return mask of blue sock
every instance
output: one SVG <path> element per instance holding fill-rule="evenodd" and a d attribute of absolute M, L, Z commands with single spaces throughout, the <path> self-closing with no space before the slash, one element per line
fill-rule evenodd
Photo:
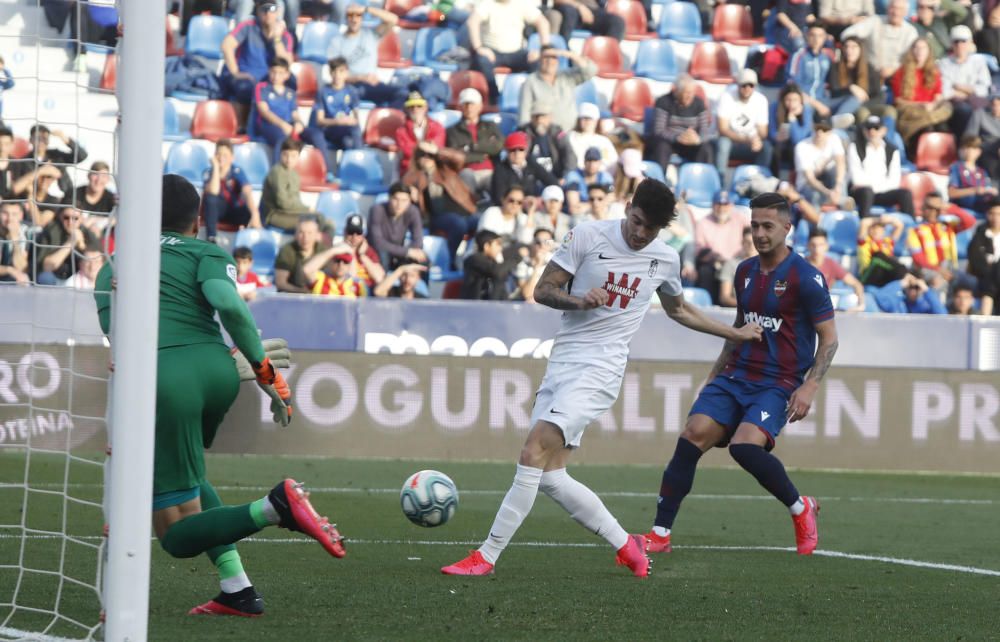
<path fill-rule="evenodd" d="M 792 506 L 799 498 L 799 493 L 789 478 L 783 465 L 777 458 L 758 445 L 746 443 L 729 445 L 729 451 L 734 460 L 743 468 L 757 479 L 760 484 L 786 506 Z"/>
<path fill-rule="evenodd" d="M 679 437 L 673 457 L 663 473 L 654 526 L 671 529 L 681 503 L 692 487 L 698 461 L 703 454 L 701 450 L 685 438 Z"/>

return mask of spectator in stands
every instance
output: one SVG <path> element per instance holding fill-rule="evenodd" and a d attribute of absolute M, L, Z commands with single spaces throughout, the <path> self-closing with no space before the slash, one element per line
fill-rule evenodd
<path fill-rule="evenodd" d="M 532 242 L 527 249 L 528 253 L 515 268 L 513 276 L 517 287 L 513 297 L 528 302 L 534 303 L 533 294 L 536 286 L 557 246 L 551 231 L 546 228 L 537 228 L 534 233 Z"/>
<path fill-rule="evenodd" d="M 550 230 L 556 239 L 563 239 L 570 230 L 572 223 L 571 217 L 563 211 L 564 197 L 563 189 L 556 185 L 545 187 L 541 195 L 542 207 L 536 211 L 534 221 L 536 231 L 543 229 Z"/>
<path fill-rule="evenodd" d="M 854 114 L 857 122 L 862 122 L 869 114 L 895 118 L 897 113 L 893 107 L 886 105 L 881 74 L 868 62 L 867 55 L 858 37 L 849 37 L 842 43 L 839 60 L 831 68 L 827 80 L 830 90 L 830 108 L 835 115 Z"/>
<path fill-rule="evenodd" d="M 0 200 L 14 197 L 13 188 L 14 184 L 20 173 L 16 170 L 19 163 L 11 158 L 14 142 L 13 132 L 5 126 L 0 125 Z"/>
<path fill-rule="evenodd" d="M 811 0 L 777 0 L 775 9 L 777 22 L 776 27 L 776 43 L 790 53 L 800 51 L 805 45 L 805 33 L 809 26 L 815 22 Z"/>
<path fill-rule="evenodd" d="M 479 231 L 488 230 L 499 236 L 504 246 L 511 246 L 524 245 L 530 242 L 534 229 L 534 215 L 536 208 L 534 199 L 529 201 L 526 197 L 524 189 L 520 185 L 514 184 L 505 192 L 500 205 L 487 208 L 480 219 L 479 226 Z"/>
<path fill-rule="evenodd" d="M 412 202 L 411 187 L 401 182 L 397 182 L 389 187 L 389 199 L 387 203 L 379 203 L 372 206 L 368 219 L 368 239 L 383 266 L 391 270 L 404 263 L 427 263 L 427 256 L 423 250 L 423 224 L 420 209 Z M 410 237 L 409 243 L 405 240 L 408 232 Z"/>
<path fill-rule="evenodd" d="M 409 93 L 404 105 L 406 113 L 406 120 L 403 126 L 395 131 L 395 141 L 398 148 L 400 167 L 400 173 L 404 174 L 409 169 L 412 158 L 418 144 L 425 141 L 444 147 L 446 140 L 445 128 L 435 120 L 428 118 L 428 102 L 417 90 Z"/>
<path fill-rule="evenodd" d="M 990 96 L 988 105 L 974 112 L 964 133 L 965 136 L 978 136 L 983 141 L 983 152 L 977 161 L 987 172 L 993 181 L 1000 181 L 1000 93 L 993 92 Z"/>
<path fill-rule="evenodd" d="M 793 51 L 788 67 L 788 81 L 798 86 L 806 103 L 817 113 L 828 116 L 832 114 L 828 105 L 830 97 L 826 84 L 833 61 L 832 57 L 824 50 L 828 35 L 822 22 L 812 22 L 809 26 L 805 41 L 805 46 Z"/>
<path fill-rule="evenodd" d="M 343 233 L 344 244 L 353 252 L 354 259 L 351 263 L 350 275 L 364 282 L 369 290 L 385 278 L 385 269 L 380 259 L 378 251 L 370 245 L 366 237 L 365 220 L 360 214 L 355 213 L 348 216 L 345 222 Z"/>
<path fill-rule="evenodd" d="M 296 223 L 294 240 L 284 245 L 280 250 L 276 258 L 274 268 L 274 281 L 276 288 L 279 292 L 299 293 L 310 293 L 310 283 L 304 270 L 305 263 L 316 255 L 328 249 L 321 239 L 320 225 L 317 218 L 313 216 L 303 216 Z"/>
<path fill-rule="evenodd" d="M 523 131 L 516 131 L 507 136 L 504 145 L 507 152 L 507 158 L 496 164 L 491 181 L 491 193 L 494 203 L 500 203 L 513 185 L 521 186 L 525 196 L 538 197 L 545 186 L 559 184 L 559 180 L 536 161 L 528 155 L 528 137 Z"/>
<path fill-rule="evenodd" d="M 32 151 L 28 158 L 31 162 L 19 164 L 16 170 L 19 178 L 30 172 L 35 171 L 36 166 L 47 162 L 60 172 L 58 179 L 58 188 L 64 197 L 72 193 L 73 183 L 69 173 L 71 167 L 85 160 L 88 155 L 86 150 L 76 141 L 60 130 L 51 130 L 44 125 L 36 124 L 31 127 L 29 136 L 34 145 Z M 51 148 L 50 143 L 50 136 L 58 137 L 68 151 Z"/>
<path fill-rule="evenodd" d="M 832 125 L 828 117 L 819 117 L 814 121 L 813 136 L 802 141 L 795 146 L 796 188 L 804 198 L 816 206 L 826 203 L 831 203 L 839 208 L 845 204 L 846 190 L 846 174 L 847 166 L 842 142 L 832 131 Z"/>
<path fill-rule="evenodd" d="M 587 191 L 588 186 L 592 184 L 611 185 L 614 179 L 610 174 L 602 169 L 602 163 L 601 152 L 595 146 L 585 151 L 582 170 L 574 169 L 567 174 L 564 181 L 564 187 L 568 211 L 571 215 L 579 216 L 589 209 L 589 197 Z"/>
<path fill-rule="evenodd" d="M 352 2 L 346 9 L 346 28 L 340 37 L 335 37 L 331 42 L 327 51 L 327 58 L 344 58 L 348 62 L 350 74 L 347 82 L 357 88 L 362 100 L 373 102 L 380 106 L 400 107 L 406 99 L 408 91 L 406 87 L 380 82 L 377 74 L 378 62 L 378 43 L 381 37 L 396 26 L 399 17 L 389 11 Z M 376 29 L 363 27 L 363 17 L 366 13 L 381 21 Z"/>
<path fill-rule="evenodd" d="M 941 302 L 940 296 L 934 290 L 930 289 L 924 280 L 912 274 L 907 274 L 901 279 L 893 282 L 873 292 L 880 311 L 892 313 L 931 314 L 947 314 L 946 310 Z"/>
<path fill-rule="evenodd" d="M 951 29 L 952 54 L 939 61 L 938 65 L 942 81 L 942 91 L 943 97 L 950 100 L 953 108 L 953 114 L 949 123 L 952 131 L 960 133 L 964 132 L 974 111 L 985 106 L 991 85 L 991 76 L 987 63 L 983 57 L 973 55 L 975 51 L 975 46 L 972 40 L 972 31 L 966 25 L 958 25 Z"/>
<path fill-rule="evenodd" d="M 504 242 L 500 235 L 488 229 L 481 229 L 475 236 L 476 252 L 468 256 L 463 263 L 463 282 L 459 298 L 475 300 L 507 300 L 509 296 L 507 281 L 514 269 L 521 260 L 521 256 L 516 251 L 505 259 Z"/>
<path fill-rule="evenodd" d="M 892 78 L 891 85 L 898 113 L 897 128 L 906 145 L 915 145 L 918 134 L 933 127 L 947 122 L 953 113 L 952 104 L 942 96 L 942 77 L 934 60 L 930 55 L 930 48 L 927 40 L 917 38 L 908 52 L 902 65 Z"/>
<path fill-rule="evenodd" d="M 281 143 L 279 161 L 272 166 L 263 184 L 260 206 L 260 215 L 267 225 L 289 231 L 295 229 L 300 218 L 304 215 L 316 215 L 301 201 L 300 190 L 300 178 L 296 168 L 302 147 L 300 142 L 291 138 L 287 138 Z M 322 220 L 324 231 L 332 233 L 334 226 L 321 217 L 316 220 Z"/>
<path fill-rule="evenodd" d="M 475 88 L 467 87 L 459 93 L 459 106 L 462 113 L 462 119 L 446 131 L 446 147 L 463 152 L 465 165 L 461 171 L 461 176 L 472 193 L 474 201 L 478 199 L 479 194 L 490 189 L 495 164 L 499 161 L 499 154 L 503 148 L 504 138 L 499 128 L 495 123 L 484 121 L 480 118 L 483 109 L 482 96 Z"/>
<path fill-rule="evenodd" d="M 370 288 L 362 278 L 352 275 L 353 264 L 355 263 L 355 252 L 344 244 L 340 244 L 321 252 L 317 253 L 305 263 L 303 268 L 308 281 L 309 289 L 312 294 L 343 298 L 359 298 L 369 296 Z"/>
<path fill-rule="evenodd" d="M 963 21 L 968 13 L 968 9 L 959 2 L 952 0 L 917 0 L 917 9 L 914 23 L 918 36 L 927 39 L 931 49 L 931 55 L 936 60 L 940 60 L 948 53 L 950 37 L 950 30 Z M 971 31 L 969 37 L 971 42 Z"/>
<path fill-rule="evenodd" d="M 271 0 L 272 3 L 276 3 L 279 7 L 278 12 L 279 16 L 283 16 L 284 20 L 287 24 L 296 25 L 300 14 L 300 0 Z M 230 8 L 233 12 L 234 17 L 237 22 L 249 19 L 254 9 L 255 0 L 229 0 Z M 203 4 L 215 4 L 216 0 L 202 0 Z M 343 4 L 346 0 L 335 0 L 336 4 Z M 219 13 L 215 15 L 224 15 L 224 13 Z M 294 33 L 289 34 L 294 38 Z"/>
<path fill-rule="evenodd" d="M 217 233 L 217 224 L 221 222 L 238 227 L 262 228 L 262 224 L 259 210 L 254 198 L 253 189 L 242 169 L 232 163 L 234 157 L 232 143 L 227 139 L 220 139 L 216 144 L 215 154 L 211 157 L 211 167 L 204 172 L 204 181 L 202 205 L 202 214 L 206 230 L 206 237 L 209 242 L 215 242 Z"/>
<path fill-rule="evenodd" d="M 525 47 L 524 34 L 526 28 L 532 25 L 538 34 L 541 45 L 549 45 L 550 25 L 539 9 L 538 3 L 530 0 L 478 0 L 466 23 L 472 56 L 471 67 L 483 73 L 489 83 L 489 104 L 496 104 L 499 96 L 494 70 L 496 66 L 506 67 L 515 72 L 529 72 L 534 70 L 540 55 L 538 51 L 530 51 Z"/>
<path fill-rule="evenodd" d="M 39 164 L 36 170 L 21 177 L 15 185 L 15 198 L 27 200 L 25 206 L 34 227 L 44 227 L 53 221 L 59 211 L 64 207 L 63 198 L 59 198 L 51 193 L 51 188 L 55 186 L 61 175 L 60 169 L 49 163 Z M 24 191 L 18 191 L 21 185 L 25 185 Z"/>
<path fill-rule="evenodd" d="M 939 217 L 944 210 L 944 203 L 940 194 L 933 192 L 925 196 L 922 214 L 923 222 L 908 231 L 907 244 L 916 271 L 932 288 L 943 293 L 950 284 L 968 282 L 968 276 L 958 270 L 958 263 L 956 233 L 972 227 L 976 222 L 974 217 L 960 208 L 952 208 L 948 213 L 955 215 L 958 221 L 942 222 Z"/>
<path fill-rule="evenodd" d="M 830 246 L 827 234 L 824 230 L 816 229 L 811 232 L 807 244 L 807 261 L 822 274 L 828 290 L 840 280 L 851 288 L 856 296 L 858 301 L 855 307 L 849 309 L 849 311 L 865 311 L 865 298 L 864 287 L 857 278 L 827 254 Z"/>
<path fill-rule="evenodd" d="M 91 215 L 100 214 L 111 214 L 117 203 L 117 195 L 106 188 L 111 178 L 109 165 L 105 162 L 97 160 L 92 163 L 87 176 L 87 184 L 76 188 L 73 194 L 69 196 L 68 200 L 81 210 Z"/>
<path fill-rule="evenodd" d="M 286 28 L 286 23 L 280 18 L 278 5 L 272 0 L 256 0 L 254 18 L 240 22 L 224 39 L 221 46 L 223 65 L 219 80 L 223 98 L 234 103 L 240 122 L 245 122 L 251 104 L 256 85 L 267 77 L 272 61 L 278 58 L 285 60 L 289 65 L 292 61 L 293 44 L 292 36 Z"/>
<path fill-rule="evenodd" d="M 28 285 L 32 282 L 28 273 L 29 265 L 29 227 L 23 223 L 24 211 L 19 203 L 7 201 L 0 203 L 0 283 L 15 283 L 21 285 Z"/>
<path fill-rule="evenodd" d="M 622 17 L 606 10 L 607 0 L 553 0 L 554 10 L 561 15 L 561 20 L 559 32 L 566 42 L 570 41 L 574 30 L 583 29 L 594 35 L 608 36 L 620 41 L 625 37 L 625 23 Z"/>
<path fill-rule="evenodd" d="M 883 215 L 879 217 L 868 217 L 861 220 L 859 224 L 857 257 L 860 280 L 865 286 L 871 285 L 879 287 L 900 279 L 907 273 L 907 269 L 895 257 L 895 245 L 901 237 L 904 230 L 902 222 L 890 215 Z M 886 231 L 892 229 L 891 235 Z"/>
<path fill-rule="evenodd" d="M 696 92 L 697 84 L 689 74 L 683 72 L 678 77 L 671 92 L 664 95 L 657 99 L 654 106 L 652 131 L 644 138 L 644 158 L 657 162 L 664 170 L 668 165 L 673 154 L 679 155 L 683 160 L 704 163 L 712 163 L 714 154 L 713 143 L 711 139 L 712 118 L 703 99 Z"/>
<path fill-rule="evenodd" d="M 981 299 L 981 314 L 989 316 L 994 313 L 996 300 L 1000 289 L 1000 200 L 994 200 L 986 212 L 986 220 L 975 231 L 968 247 L 968 272 L 977 278 Z"/>
<path fill-rule="evenodd" d="M 99 246 L 99 245 L 87 247 L 78 259 L 78 266 L 76 272 L 63 282 L 62 285 L 78 290 L 87 290 L 91 291 L 95 289 L 95 284 L 98 273 L 103 266 L 105 261 L 105 257 Z"/>
<path fill-rule="evenodd" d="M 584 154 L 589 148 L 596 147 L 601 153 L 603 164 L 603 169 L 610 171 L 617 161 L 618 153 L 613 143 L 608 137 L 598 133 L 598 127 L 600 120 L 600 112 L 598 106 L 592 103 L 582 103 L 579 107 L 576 127 L 569 134 L 569 142 L 578 161 L 578 168 L 583 170 Z"/>
<path fill-rule="evenodd" d="M 427 141 L 419 144 L 409 170 L 401 179 L 402 183 L 416 190 L 417 197 L 416 204 L 431 229 L 437 233 L 444 233 L 448 241 L 450 256 L 454 258 L 457 250 L 465 236 L 473 234 L 478 228 L 479 218 L 473 194 L 459 175 L 465 156 L 462 152 L 445 147 L 439 147 Z"/>
<path fill-rule="evenodd" d="M 260 278 L 252 269 L 253 257 L 252 250 L 248 247 L 243 246 L 235 248 L 233 252 L 233 257 L 236 264 L 236 285 L 238 293 L 243 300 L 248 302 L 253 301 L 256 297 L 258 288 L 264 287 L 265 283 Z"/>
<path fill-rule="evenodd" d="M 68 279 L 79 267 L 80 259 L 87 249 L 100 249 L 99 239 L 82 224 L 83 214 L 74 207 L 66 206 L 59 213 L 58 217 L 42 229 L 35 239 L 36 245 L 35 252 L 37 283 L 41 285 L 56 285 L 58 281 Z"/>
<path fill-rule="evenodd" d="M 734 215 L 733 208 L 728 191 L 722 190 L 714 195 L 711 213 L 695 222 L 695 267 L 697 271 L 695 285 L 704 289 L 712 295 L 713 301 L 718 301 L 718 273 L 723 264 L 737 256 L 742 250 L 743 229 L 748 225 L 743 215 Z"/>
<path fill-rule="evenodd" d="M 4 126 L 2 117 L 3 115 L 3 92 L 12 89 L 14 86 L 14 80 L 10 72 L 6 67 L 4 59 L 0 56 L 0 127 Z"/>
<path fill-rule="evenodd" d="M 624 218 L 624 211 L 612 209 L 613 201 L 612 185 L 608 184 L 594 183 L 587 186 L 588 202 L 589 208 L 573 218 L 575 225 L 585 221 L 604 220 Z"/>
<path fill-rule="evenodd" d="M 949 169 L 949 178 L 948 195 L 949 201 L 979 214 L 983 214 L 997 197 L 998 191 L 992 184 L 990 177 L 983 168 L 976 164 L 982 153 L 982 142 L 977 136 L 963 136 L 960 142 L 958 152 L 959 159 L 952 164 Z"/>
<path fill-rule="evenodd" d="M 541 104 L 547 106 L 553 122 L 563 131 L 568 132 L 575 126 L 577 115 L 575 93 L 576 87 L 592 78 L 596 73 L 597 67 L 594 62 L 571 51 L 562 50 L 549 46 L 543 46 L 541 50 L 538 70 L 527 77 L 520 91 L 518 121 L 522 125 L 526 123 L 534 116 L 537 106 Z M 573 65 L 569 69 L 559 70 L 560 58 L 568 58 Z"/>
<path fill-rule="evenodd" d="M 791 83 L 781 89 L 777 101 L 773 104 L 768 123 L 768 137 L 774 147 L 770 168 L 774 176 L 780 176 L 780 170 L 794 166 L 794 150 L 799 143 L 809 138 L 813 131 L 814 111 L 797 84 Z"/>
<path fill-rule="evenodd" d="M 568 133 L 559 126 L 552 123 L 552 108 L 547 104 L 539 101 L 534 103 L 530 122 L 527 126 L 520 128 L 528 135 L 529 145 L 528 152 L 530 157 L 535 159 L 541 166 L 557 177 L 563 177 L 570 171 L 576 169 L 578 164 L 575 154 L 569 141 Z"/>
<path fill-rule="evenodd" d="M 981 29 L 977 29 L 975 36 L 975 42 L 980 53 L 985 53 L 996 57 L 1000 57 L 1000 3 L 995 3 L 991 6 L 987 3 L 981 3 L 980 6 L 983 11 L 983 25 Z"/>
<path fill-rule="evenodd" d="M 873 15 L 845 29 L 841 35 L 842 39 L 856 37 L 863 43 L 868 59 L 880 73 L 885 80 L 895 74 L 901 63 L 904 56 L 918 36 L 915 27 L 905 19 L 909 10 L 909 0 L 890 0 L 885 16 Z"/>
<path fill-rule="evenodd" d="M 855 201 L 861 218 L 869 217 L 873 205 L 892 207 L 912 216 L 914 212 L 912 193 L 908 190 L 900 188 L 901 174 L 901 151 L 885 140 L 887 129 L 881 119 L 876 115 L 870 115 L 862 124 L 862 136 L 850 144 L 847 153 L 848 179 L 851 186 L 850 195 Z"/>
<path fill-rule="evenodd" d="M 625 218 L 624 211 L 625 206 L 632 198 L 639 184 L 645 179 L 642 152 L 635 148 L 623 149 L 619 157 L 619 165 L 613 182 L 612 203 L 612 209 L 621 211 L 621 218 Z M 620 218 L 616 214 L 613 218 Z"/>
<path fill-rule="evenodd" d="M 410 263 L 400 265 L 386 278 L 373 289 L 373 296 L 387 298 L 396 298 L 410 300 L 427 299 L 426 295 L 416 289 L 422 274 L 427 271 L 427 266 L 419 264 Z"/>
<path fill-rule="evenodd" d="M 724 176 L 731 157 L 765 166 L 771 166 L 772 147 L 767 137 L 769 121 L 769 110 L 767 97 L 756 90 L 757 82 L 757 75 L 752 69 L 742 69 L 737 78 L 738 86 L 735 91 L 730 90 L 724 93 L 719 101 L 717 112 L 719 134 L 715 160 L 720 176 Z"/>
<path fill-rule="evenodd" d="M 742 261 L 757 255 L 756 248 L 753 243 L 752 227 L 745 226 L 742 233 L 741 251 L 734 257 L 724 262 L 717 273 L 718 287 L 718 294 L 717 305 L 725 307 L 736 307 L 738 302 L 735 295 L 734 280 L 737 268 Z"/>
<path fill-rule="evenodd" d="M 966 285 L 960 285 L 955 288 L 952 294 L 951 302 L 948 307 L 948 313 L 952 315 L 959 315 L 966 316 L 976 314 L 974 292 L 972 288 Z"/>
<path fill-rule="evenodd" d="M 818 13 L 820 21 L 824 23 L 830 36 L 839 41 L 842 33 L 847 27 L 863 21 L 869 17 L 875 15 L 875 9 L 873 0 L 820 0 Z"/>
<path fill-rule="evenodd" d="M 815 207 L 796 190 L 795 186 L 786 181 L 779 181 L 778 185 L 775 191 L 789 202 L 791 218 L 794 225 L 798 225 L 801 220 L 805 220 L 811 229 L 815 229 L 819 222 L 820 218 L 820 214 L 819 209 Z"/>
<path fill-rule="evenodd" d="M 284 59 L 276 57 L 269 66 L 268 79 L 257 84 L 254 90 L 254 96 L 248 121 L 247 132 L 252 140 L 265 143 L 276 150 L 280 150 L 282 142 L 287 138 L 297 139 L 304 130 L 304 126 L 298 114 L 295 90 L 287 84 L 291 74 L 288 62 Z"/>
<path fill-rule="evenodd" d="M 310 116 L 310 126 L 300 135 L 303 141 L 326 153 L 329 149 L 340 150 L 356 149 L 362 147 L 362 138 L 357 109 L 360 99 L 357 87 L 347 84 L 349 69 L 347 61 L 341 57 L 330 59 L 328 65 L 331 77 L 330 85 L 320 89 Z"/>

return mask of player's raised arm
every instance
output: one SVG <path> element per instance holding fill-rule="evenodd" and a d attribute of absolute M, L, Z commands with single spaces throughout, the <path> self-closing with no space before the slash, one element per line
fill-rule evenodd
<path fill-rule="evenodd" d="M 659 291 L 657 293 L 663 308 L 668 316 L 673 320 L 690 329 L 724 338 L 727 342 L 738 343 L 751 340 L 761 340 L 762 328 L 754 323 L 728 326 L 708 317 L 697 307 L 685 301 L 682 294 L 672 295 Z"/>
<path fill-rule="evenodd" d="M 808 415 L 814 398 L 820 383 L 829 369 L 838 348 L 839 344 L 835 322 L 832 318 L 818 323 L 814 326 L 817 334 L 817 347 L 813 365 L 801 386 L 794 391 L 789 399 L 787 413 L 789 422 L 794 422 L 804 418 Z"/>

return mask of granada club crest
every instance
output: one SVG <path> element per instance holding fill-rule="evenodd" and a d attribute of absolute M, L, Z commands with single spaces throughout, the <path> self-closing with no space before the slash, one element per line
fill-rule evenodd
<path fill-rule="evenodd" d="M 774 286 L 774 294 L 778 297 L 783 295 L 787 289 L 787 281 L 776 280 Z"/>
<path fill-rule="evenodd" d="M 648 273 L 649 277 L 654 277 L 658 269 L 658 260 L 653 258 L 650 262 Z"/>

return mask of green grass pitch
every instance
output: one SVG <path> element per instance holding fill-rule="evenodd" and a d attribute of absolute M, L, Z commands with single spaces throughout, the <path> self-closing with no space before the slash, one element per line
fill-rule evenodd
<path fill-rule="evenodd" d="M 583 530 L 543 494 L 491 577 L 463 578 L 441 576 L 439 568 L 462 557 L 484 537 L 513 473 L 513 464 L 312 459 L 214 456 L 209 461 L 210 477 L 228 504 L 256 499 L 284 475 L 311 485 L 315 507 L 335 520 L 349 540 L 347 558 L 335 561 L 311 540 L 274 528 L 239 546 L 246 570 L 266 600 L 267 614 L 259 619 L 188 617 L 185 611 L 217 593 L 215 571 L 205 557 L 175 561 L 154 545 L 150 623 L 151 640 L 646 640 L 828 639 L 833 640 L 976 640 L 1000 637 L 999 478 L 794 471 L 793 478 L 801 491 L 820 498 L 820 556 L 797 557 L 789 514 L 741 470 L 703 469 L 675 525 L 675 552 L 654 557 L 653 576 L 641 581 L 614 564 L 614 553 L 604 541 Z M 652 467 L 570 466 L 573 475 L 596 490 L 627 530 L 644 532 L 651 524 L 661 469 Z M 437 468 L 451 476 L 461 491 L 456 517 L 444 526 L 428 530 L 410 524 L 399 511 L 398 490 L 406 476 L 422 468 Z M 30 582 L 21 589 L 18 604 L 52 609 L 54 582 Z M 58 541 L 40 539 L 25 546 L 26 558 L 35 568 L 58 562 Z M 72 475 L 75 496 L 98 497 L 99 469 L 85 469 Z M 36 500 L 33 493 L 27 521 L 57 523 L 62 503 Z M 86 617 L 93 599 L 84 592 L 66 589 L 61 610 Z M 35 462 L 31 479 L 42 487 L 62 479 L 64 468 Z M 7 488 L 0 502 L 0 525 L 20 519 L 20 504 Z M 93 552 L 82 548 L 66 555 L 67 574 L 92 568 Z M 0 540 L 0 565 L 17 561 L 22 546 L 8 532 Z M 9 600 L 16 573 L 0 571 L 0 602 Z M 90 519 L 70 519 L 71 530 L 83 534 L 98 513 L 88 508 Z M 7 626 L 28 629 L 33 615 L 21 613 Z M 19 468 L 12 457 L 0 457 L 7 472 Z"/>

